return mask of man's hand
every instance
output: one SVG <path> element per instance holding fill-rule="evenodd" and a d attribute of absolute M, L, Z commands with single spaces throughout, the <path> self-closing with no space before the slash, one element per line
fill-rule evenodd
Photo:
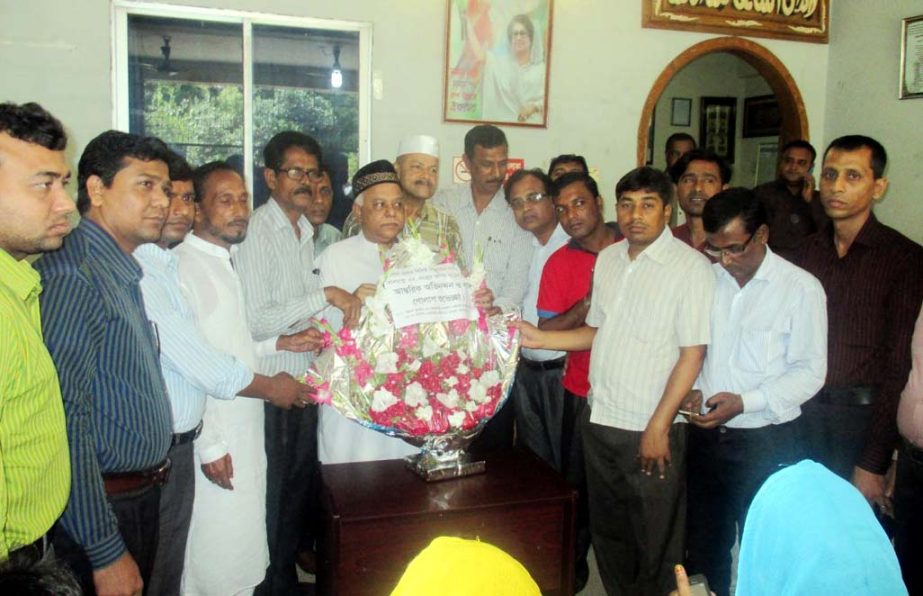
<path fill-rule="evenodd" d="M 143 588 L 143 581 L 136 563 L 129 553 L 125 551 L 123 555 L 107 566 L 93 571 L 93 578 L 96 592 L 98 596 L 141 596 Z"/>
<path fill-rule="evenodd" d="M 544 346 L 543 337 L 543 333 L 540 329 L 525 321 L 520 320 L 510 323 L 520 331 L 520 338 L 522 347 L 537 349 L 542 349 Z"/>
<path fill-rule="evenodd" d="M 642 472 L 647 475 L 651 475 L 657 466 L 660 478 L 664 479 L 667 466 L 671 464 L 669 433 L 670 425 L 663 429 L 649 424 L 642 435 L 638 454 Z"/>
<path fill-rule="evenodd" d="M 360 301 L 364 302 L 368 297 L 373 296 L 376 292 L 377 288 L 377 284 L 366 283 L 362 283 L 353 293 Z"/>
<path fill-rule="evenodd" d="M 294 334 L 288 335 L 280 335 L 275 346 L 277 351 L 285 351 L 301 353 L 311 351 L 315 352 L 320 350 L 324 345 L 323 334 L 315 328 L 309 328 Z"/>
<path fill-rule="evenodd" d="M 813 175 L 809 173 L 806 173 L 803 179 L 802 197 L 805 202 L 809 203 L 813 200 L 814 196 L 815 188 L 815 181 Z"/>
<path fill-rule="evenodd" d="M 280 372 L 270 378 L 271 385 L 267 394 L 267 401 L 277 407 L 284 409 L 288 409 L 294 406 L 303 408 L 311 401 L 312 389 L 305 384 L 299 382 L 287 373 Z"/>
<path fill-rule="evenodd" d="M 210 481 L 222 488 L 229 490 L 233 490 L 233 486 L 231 482 L 233 475 L 233 466 L 230 454 L 227 454 L 219 459 L 209 463 L 201 465 L 202 471 Z"/>
<path fill-rule="evenodd" d="M 697 415 L 701 412 L 701 408 L 703 397 L 702 391 L 693 389 L 685 397 L 680 409 L 695 413 Z"/>
<path fill-rule="evenodd" d="M 690 422 L 698 427 L 705 429 L 712 429 L 724 424 L 729 420 L 743 412 L 744 408 L 741 395 L 727 392 L 720 392 L 708 399 L 704 404 L 712 409 L 709 413 L 690 417 Z"/>
<path fill-rule="evenodd" d="M 863 495 L 871 505 L 877 505 L 886 511 L 890 511 L 892 506 L 890 500 L 886 495 L 886 487 L 885 476 L 873 473 L 856 466 L 853 473 L 852 482 L 854 485 Z"/>
<path fill-rule="evenodd" d="M 360 299 L 354 295 L 338 287 L 332 286 L 327 286 L 324 290 L 327 302 L 343 312 L 343 325 L 346 327 L 354 327 L 358 322 L 362 303 Z"/>

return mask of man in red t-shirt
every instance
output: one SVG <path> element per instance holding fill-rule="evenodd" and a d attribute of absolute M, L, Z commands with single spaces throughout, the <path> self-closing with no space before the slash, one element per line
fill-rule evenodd
<path fill-rule="evenodd" d="M 561 330 L 574 329 L 583 325 L 589 309 L 593 272 L 598 252 L 622 238 L 617 226 L 605 223 L 603 216 L 603 203 L 593 178 L 582 172 L 571 172 L 563 175 L 554 181 L 553 196 L 559 223 L 572 239 L 550 256 L 545 265 L 540 283 L 537 306 L 540 329 Z M 590 541 L 586 501 L 586 490 L 581 433 L 576 424 L 580 414 L 586 406 L 586 400 L 589 390 L 588 378 L 590 355 L 589 350 L 568 353 L 563 378 L 564 396 L 561 436 L 561 449 L 562 473 L 571 485 L 579 491 L 577 527 L 577 578 L 586 573 L 586 556 Z"/>

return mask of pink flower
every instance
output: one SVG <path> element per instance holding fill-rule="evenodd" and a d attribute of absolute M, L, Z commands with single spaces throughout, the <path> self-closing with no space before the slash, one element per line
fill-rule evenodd
<path fill-rule="evenodd" d="M 470 321 L 463 319 L 456 319 L 448 323 L 448 328 L 451 335 L 458 336 L 462 336 L 467 332 L 470 325 Z"/>
<path fill-rule="evenodd" d="M 391 373 L 387 375 L 386 381 L 383 387 L 393 394 L 399 396 L 403 394 L 405 386 L 405 381 L 403 373 L 397 372 L 399 373 Z"/>
<path fill-rule="evenodd" d="M 405 350 L 413 350 L 419 342 L 419 334 L 416 325 L 415 325 L 402 328 L 400 333 L 399 348 Z"/>
<path fill-rule="evenodd" d="M 457 353 L 454 352 L 442 358 L 439 365 L 439 370 L 442 376 L 446 377 L 453 376 L 461 363 L 461 360 Z"/>
<path fill-rule="evenodd" d="M 487 321 L 486 312 L 484 309 L 480 308 L 478 310 L 478 318 L 477 325 L 479 330 L 485 333 L 489 332 Z"/>
<path fill-rule="evenodd" d="M 467 395 L 470 389 L 471 385 L 471 380 L 470 376 L 466 375 L 460 375 L 457 377 L 457 381 L 454 387 L 459 393 L 463 395 Z"/>
<path fill-rule="evenodd" d="M 371 365 L 367 362 L 363 361 L 356 366 L 354 370 L 357 382 L 360 386 L 364 386 L 370 378 L 374 375 L 374 371 Z"/>

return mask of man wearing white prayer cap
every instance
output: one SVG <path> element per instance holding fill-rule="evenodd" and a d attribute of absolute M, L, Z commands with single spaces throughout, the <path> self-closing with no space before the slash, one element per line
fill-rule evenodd
<path fill-rule="evenodd" d="M 464 253 L 461 248 L 461 236 L 455 218 L 427 202 L 435 193 L 438 187 L 439 147 L 437 139 L 428 135 L 410 135 L 401 140 L 394 165 L 399 177 L 403 193 L 406 221 L 403 234 L 407 234 L 412 227 L 416 227 L 422 240 L 434 250 L 438 251 L 445 248 L 452 252 L 461 265 L 464 266 Z M 343 238 L 355 235 L 362 229 L 354 215 L 350 215 L 343 227 Z"/>

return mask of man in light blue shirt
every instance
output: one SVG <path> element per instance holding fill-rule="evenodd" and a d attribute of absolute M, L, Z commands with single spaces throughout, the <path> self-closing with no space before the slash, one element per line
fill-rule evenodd
<path fill-rule="evenodd" d="M 179 594 L 186 542 L 191 517 L 195 478 L 194 471 L 193 441 L 201 429 L 207 395 L 221 399 L 233 399 L 238 395 L 262 399 L 285 410 L 294 405 L 303 406 L 308 397 L 307 387 L 283 372 L 270 378 L 256 373 L 235 357 L 215 349 L 198 330 L 192 310 L 180 289 L 177 273 L 177 258 L 169 248 L 181 242 L 191 228 L 195 210 L 192 171 L 188 164 L 178 156 L 170 165 L 171 195 L 167 217 L 159 243 L 141 245 L 132 253 L 144 272 L 140 285 L 148 315 L 154 325 L 160 348 L 160 360 L 173 415 L 173 438 L 169 453 L 172 464 L 170 480 L 162 490 L 160 508 L 160 539 L 148 592 L 152 594 Z M 301 334 L 272 338 L 256 345 L 259 352 L 273 353 L 277 350 L 302 351 L 315 348 L 320 335 L 310 330 Z"/>

